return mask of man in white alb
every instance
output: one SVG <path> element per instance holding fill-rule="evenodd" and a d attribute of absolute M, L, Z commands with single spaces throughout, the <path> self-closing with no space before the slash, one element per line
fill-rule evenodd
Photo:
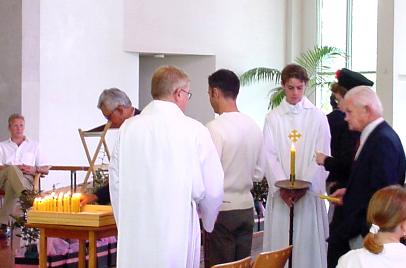
<path fill-rule="evenodd" d="M 289 234 L 289 208 L 294 202 L 293 262 L 293 266 L 319 268 L 326 267 L 327 263 L 326 258 L 328 227 L 327 213 L 324 201 L 318 198 L 316 194 L 325 192 L 325 181 L 328 174 L 323 167 L 317 165 L 314 159 L 315 150 L 326 154 L 330 154 L 330 132 L 326 116 L 304 96 L 305 87 L 309 79 L 306 70 L 297 64 L 289 64 L 283 70 L 281 76 L 282 86 L 285 93 L 285 97 L 280 105 L 268 114 L 266 120 L 264 128 L 264 147 L 268 166 L 266 170 L 266 175 L 269 186 L 268 200 L 266 210 L 263 247 L 264 251 L 281 249 L 288 246 Z M 296 149 L 296 179 L 312 182 L 309 191 L 296 191 L 292 192 L 274 187 L 276 181 L 289 179 L 290 171 L 290 152 L 291 142 L 287 135 L 293 130 L 297 130 L 302 137 L 295 143 Z"/>
<path fill-rule="evenodd" d="M 164 66 L 156 69 L 151 82 L 151 91 L 153 99 L 138 116 L 127 119 L 121 127 L 110 165 L 110 194 L 118 229 L 118 248 L 117 267 L 135 267 L 188 268 L 200 267 L 200 230 L 198 212 L 202 220 L 203 226 L 208 232 L 212 231 L 223 197 L 223 172 L 218 155 L 207 128 L 195 120 L 183 115 L 191 95 L 189 78 L 185 72 L 173 66 Z"/>
<path fill-rule="evenodd" d="M 4 238 L 4 232 L 8 223 L 10 214 L 12 213 L 16 205 L 17 200 L 24 191 L 33 188 L 33 176 L 38 173 L 47 174 L 49 168 L 39 149 L 38 143 L 25 136 L 24 132 L 25 126 L 25 121 L 23 116 L 19 114 L 12 114 L 8 120 L 8 126 L 10 134 L 10 138 L 0 143 L 0 187 L 5 193 L 3 205 L 0 209 L 0 238 Z"/>
<path fill-rule="evenodd" d="M 252 188 L 256 170 L 263 174 L 260 167 L 262 140 L 262 132 L 253 119 L 239 112 L 236 101 L 240 85 L 238 77 L 230 70 L 220 69 L 208 77 L 210 102 L 214 112 L 220 115 L 206 125 L 209 130 L 219 155 L 224 171 L 224 200 L 213 231 L 205 236 L 205 267 L 210 267 L 216 264 L 239 260 L 251 255 L 251 250 L 254 220 L 253 199 L 250 189 Z"/>

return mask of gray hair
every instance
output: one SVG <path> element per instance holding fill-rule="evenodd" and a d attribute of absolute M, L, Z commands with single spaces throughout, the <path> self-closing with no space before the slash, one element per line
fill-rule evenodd
<path fill-rule="evenodd" d="M 23 119 L 21 120 L 25 121 L 24 115 L 23 117 L 22 115 L 18 113 L 13 113 L 15 114 L 11 114 L 8 119 L 8 125 L 11 126 L 12 122 L 16 119 Z"/>
<path fill-rule="evenodd" d="M 99 97 L 98 104 L 97 106 L 100 110 L 102 106 L 105 106 L 108 110 L 112 111 L 118 107 L 119 106 L 123 106 L 128 107 L 132 106 L 131 100 L 129 98 L 126 93 L 117 88 L 109 88 L 111 89 L 107 89 L 103 90 L 103 91 Z"/>
<path fill-rule="evenodd" d="M 372 111 L 373 112 L 380 116 L 384 115 L 383 114 L 383 109 L 382 104 L 377 94 L 370 87 L 366 86 L 357 86 L 348 91 L 345 96 L 345 100 L 351 99 L 353 101 L 354 105 L 363 107 L 368 106 Z"/>

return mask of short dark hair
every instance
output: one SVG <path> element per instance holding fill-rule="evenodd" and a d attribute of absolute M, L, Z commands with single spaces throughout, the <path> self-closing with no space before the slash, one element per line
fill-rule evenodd
<path fill-rule="evenodd" d="M 295 78 L 306 83 L 310 80 L 309 79 L 306 69 L 299 65 L 295 64 L 289 64 L 282 70 L 281 77 L 282 84 L 284 85 L 289 79 L 294 78 Z"/>
<path fill-rule="evenodd" d="M 240 82 L 238 76 L 233 72 L 229 70 L 225 69 L 220 69 L 215 72 L 208 77 L 208 81 L 210 88 L 217 88 L 222 91 L 224 97 L 236 99 L 239 92 L 240 84 Z"/>

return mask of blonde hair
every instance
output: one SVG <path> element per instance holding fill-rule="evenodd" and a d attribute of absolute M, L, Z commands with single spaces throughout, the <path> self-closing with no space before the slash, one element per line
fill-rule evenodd
<path fill-rule="evenodd" d="M 367 220 L 369 224 L 373 224 L 378 226 L 380 232 L 393 232 L 399 224 L 406 219 L 406 189 L 398 185 L 393 185 L 381 189 L 373 195 L 369 203 L 367 215 Z M 383 244 L 378 241 L 376 234 L 369 232 L 364 239 L 364 247 L 372 253 L 377 254 L 381 253 L 383 249 Z"/>
<path fill-rule="evenodd" d="M 154 72 L 151 83 L 151 94 L 154 99 L 159 99 L 164 98 L 168 96 L 173 93 L 176 89 L 183 88 L 187 87 L 190 81 L 187 74 L 182 70 L 176 67 L 172 66 L 161 66 Z"/>
<path fill-rule="evenodd" d="M 22 115 L 18 113 L 13 113 L 15 114 L 11 114 L 8 119 L 8 125 L 11 126 L 12 122 L 16 119 L 23 119 L 21 120 L 25 121 L 24 115 L 23 117 Z"/>

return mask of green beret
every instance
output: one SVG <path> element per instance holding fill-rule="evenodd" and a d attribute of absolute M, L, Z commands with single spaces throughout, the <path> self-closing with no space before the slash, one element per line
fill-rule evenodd
<path fill-rule="evenodd" d="M 337 71 L 336 73 L 336 77 L 338 80 L 338 84 L 343 87 L 349 90 L 357 86 L 362 86 L 360 85 L 367 86 L 373 86 L 374 83 L 361 74 L 357 72 L 355 72 L 345 68 L 341 68 L 343 69 Z"/>

